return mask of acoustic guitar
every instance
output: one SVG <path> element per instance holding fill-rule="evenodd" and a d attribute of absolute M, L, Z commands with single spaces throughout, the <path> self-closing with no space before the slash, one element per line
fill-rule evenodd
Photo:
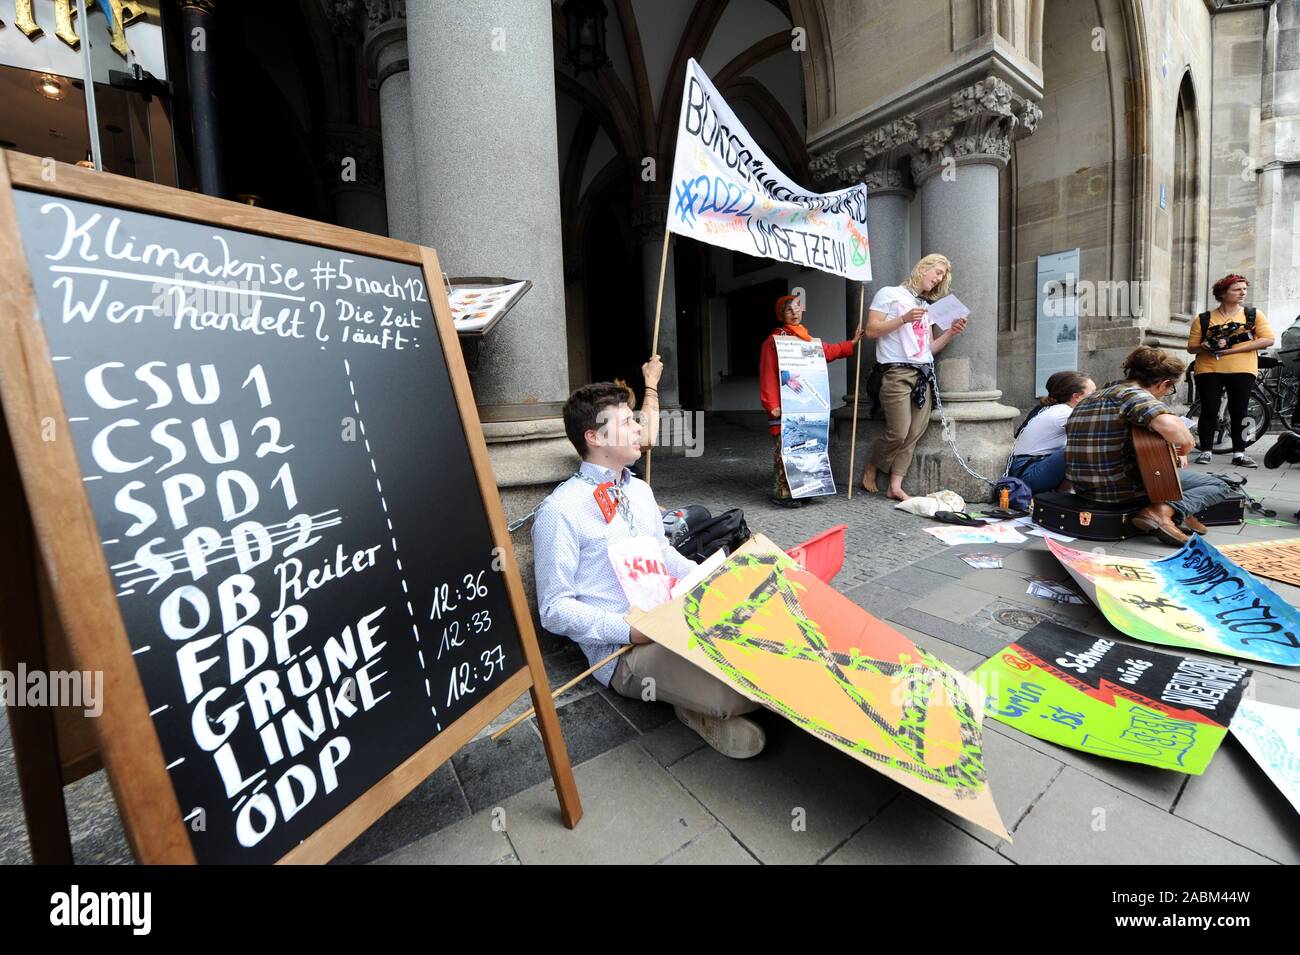
<path fill-rule="evenodd" d="M 1139 469 L 1147 497 L 1153 503 L 1161 503 L 1181 499 L 1182 492 L 1176 448 L 1158 434 L 1142 426 L 1133 426 L 1131 432 Z"/>

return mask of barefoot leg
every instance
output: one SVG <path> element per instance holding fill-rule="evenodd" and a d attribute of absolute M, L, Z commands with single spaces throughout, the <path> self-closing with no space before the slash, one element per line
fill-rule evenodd
<path fill-rule="evenodd" d="M 899 501 L 906 501 L 912 497 L 904 491 L 902 487 L 902 475 L 891 475 L 888 489 L 886 492 L 886 497 Z"/>
<path fill-rule="evenodd" d="M 862 479 L 861 484 L 862 489 L 870 493 L 878 493 L 879 489 L 877 483 L 877 467 L 872 463 L 868 462 L 865 468 Z"/>

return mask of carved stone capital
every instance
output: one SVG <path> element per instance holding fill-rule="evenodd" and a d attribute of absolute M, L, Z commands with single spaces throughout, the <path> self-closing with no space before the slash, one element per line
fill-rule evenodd
<path fill-rule="evenodd" d="M 871 130 L 863 137 L 862 148 L 864 159 L 870 160 L 883 155 L 892 155 L 916 142 L 918 135 L 917 118 L 915 114 L 905 114 L 897 119 Z"/>
<path fill-rule="evenodd" d="M 867 186 L 869 198 L 885 195 L 900 195 L 910 198 L 913 194 L 910 177 L 906 168 L 898 162 L 888 162 L 878 159 L 872 162 L 859 180 Z"/>
<path fill-rule="evenodd" d="M 409 70 L 406 23 L 406 0 L 334 0 L 339 3 L 354 2 L 362 6 L 365 14 L 363 27 L 365 39 L 364 43 L 366 59 L 378 85 L 382 86 L 384 80 L 393 74 Z"/>
<path fill-rule="evenodd" d="M 668 207 L 668 197 L 659 193 L 634 197 L 631 203 L 630 224 L 637 233 L 639 241 L 647 242 L 661 239 L 666 226 Z"/>
<path fill-rule="evenodd" d="M 354 2 L 364 6 L 366 17 L 366 33 L 370 34 L 377 30 L 386 23 L 396 20 L 405 21 L 406 17 L 406 0 L 335 0 L 336 3 L 343 3 Z"/>
<path fill-rule="evenodd" d="M 918 184 L 945 168 L 972 163 L 1003 165 L 1009 161 L 1012 140 L 1032 134 L 1043 114 L 1037 105 L 1017 95 L 1009 84 L 999 77 L 987 77 L 953 93 L 945 103 L 925 117 L 925 130 L 917 139 L 917 149 L 911 160 L 913 178 Z"/>
<path fill-rule="evenodd" d="M 915 114 L 906 114 L 870 131 L 857 143 L 821 154 L 812 161 L 810 168 L 815 179 L 833 188 L 841 188 L 864 183 L 871 193 L 879 190 L 911 192 L 903 162 L 906 153 L 914 144 L 919 132 Z"/>
<path fill-rule="evenodd" d="M 362 126 L 331 126 L 326 129 L 324 154 L 321 164 L 323 178 L 333 189 L 358 188 L 383 192 L 384 186 L 382 143 L 378 132 Z"/>
<path fill-rule="evenodd" d="M 838 160 L 840 150 L 831 150 L 812 157 L 809 163 L 809 172 L 815 182 L 833 184 L 837 183 L 841 180 L 842 174 Z"/>

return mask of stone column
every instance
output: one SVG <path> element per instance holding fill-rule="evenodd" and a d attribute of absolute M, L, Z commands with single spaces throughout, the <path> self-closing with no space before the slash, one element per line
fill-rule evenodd
<path fill-rule="evenodd" d="M 509 519 L 527 513 L 560 481 L 573 472 L 578 460 L 564 434 L 561 407 L 568 394 L 567 358 L 551 5 L 513 0 L 462 0 L 456 3 L 411 3 L 406 10 L 420 242 L 434 247 L 449 275 L 495 275 L 532 280 L 532 291 L 482 340 L 473 384 L 495 475 Z M 513 537 L 527 584 L 532 585 L 530 536 L 523 530 Z"/>
<path fill-rule="evenodd" d="M 329 124 L 325 130 L 327 146 L 324 162 L 325 180 L 333 184 L 331 191 L 335 209 L 335 221 L 342 226 L 381 235 L 388 234 L 384 192 L 383 156 L 378 131 L 354 124 Z"/>
<path fill-rule="evenodd" d="M 637 233 L 641 256 L 646 353 L 648 358 L 654 338 L 659 281 L 663 251 L 668 200 L 666 196 L 648 195 L 633 198 L 631 222 Z M 677 355 L 677 329 L 675 291 L 675 253 L 670 236 L 663 287 L 663 297 L 659 323 L 658 351 L 665 367 L 659 387 L 661 409 L 680 408 L 679 373 Z"/>
<path fill-rule="evenodd" d="M 914 194 L 905 151 L 917 136 L 916 115 L 908 114 L 867 133 L 860 143 L 820 158 L 814 165 L 815 174 L 825 188 L 842 188 L 861 182 L 868 188 L 867 224 L 873 278 L 866 285 L 862 311 L 863 319 L 875 294 L 880 288 L 901 283 L 910 272 L 908 232 L 909 208 Z M 833 412 L 837 436 L 847 437 L 853 412 L 853 384 L 856 368 L 847 372 L 845 406 Z M 858 326 L 860 283 L 846 281 L 846 337 L 851 338 Z M 861 388 L 874 364 L 874 342 L 867 338 L 863 343 Z M 869 403 L 864 392 L 859 399 L 859 445 L 863 444 L 865 434 L 862 422 L 868 418 Z M 865 458 L 860 454 L 855 461 L 855 469 Z M 852 159 L 861 150 L 861 160 Z"/>
<path fill-rule="evenodd" d="M 420 204 L 416 174 L 416 152 L 413 123 L 406 23 L 406 0 L 366 0 L 367 15 L 365 53 L 379 90 L 385 194 L 389 235 L 408 241 L 420 241 Z"/>
<path fill-rule="evenodd" d="M 195 150 L 195 168 L 200 192 L 221 198 L 223 192 L 219 114 L 216 90 L 216 74 L 213 45 L 215 41 L 213 26 L 215 0 L 182 0 L 181 11 Z M 202 31 L 203 43 L 195 43 L 195 31 Z"/>
<path fill-rule="evenodd" d="M 922 205 L 922 254 L 943 253 L 952 262 L 952 290 L 971 311 L 968 328 L 939 355 L 936 362 L 942 401 L 958 449 L 973 469 L 992 480 L 1001 474 L 1011 447 L 1016 408 L 999 403 L 1002 394 L 997 385 L 999 205 L 1000 170 L 1009 161 L 1012 132 L 1023 122 L 1025 131 L 1033 131 L 1040 113 L 1032 103 L 1023 103 L 1020 115 L 1012 110 L 1016 101 L 1009 84 L 993 76 L 955 92 L 941 110 L 930 117 L 927 130 L 918 139 L 918 152 L 912 157 L 912 171 Z M 914 486 L 924 492 L 946 487 L 974 500 L 988 500 L 989 487 L 963 470 L 946 439 L 938 413 L 918 448 Z"/>

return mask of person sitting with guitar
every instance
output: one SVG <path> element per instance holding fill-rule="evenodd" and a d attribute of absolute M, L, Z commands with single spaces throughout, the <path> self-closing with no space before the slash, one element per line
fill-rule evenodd
<path fill-rule="evenodd" d="M 1123 360 L 1124 380 L 1094 392 L 1080 402 L 1066 423 L 1066 472 L 1076 494 L 1097 504 L 1118 506 L 1144 504 L 1133 519 L 1134 526 L 1170 545 L 1179 546 L 1189 539 L 1181 528 L 1203 534 L 1207 529 L 1194 515 L 1231 497 L 1232 489 L 1220 479 L 1208 474 L 1184 472 L 1181 481 L 1181 496 L 1153 504 L 1135 451 L 1135 431 L 1145 429 L 1174 447 L 1179 468 L 1186 468 L 1186 455 L 1194 448 L 1195 440 L 1181 418 L 1160 400 L 1173 392 L 1186 367 L 1183 362 L 1153 347 L 1139 346 Z"/>

